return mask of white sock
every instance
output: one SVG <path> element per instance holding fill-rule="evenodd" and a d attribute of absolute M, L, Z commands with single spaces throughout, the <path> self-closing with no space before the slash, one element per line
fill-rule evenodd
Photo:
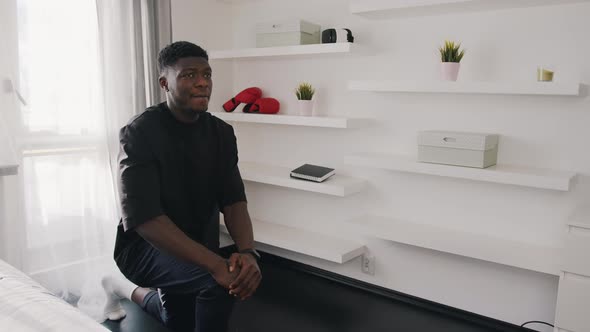
<path fill-rule="evenodd" d="M 125 317 L 126 313 L 122 307 L 120 301 L 123 299 L 131 299 L 132 292 L 139 287 L 132 283 L 123 276 L 121 275 L 108 275 L 103 277 L 101 282 L 107 296 L 107 301 L 104 309 L 104 313 L 107 319 L 112 320 L 119 320 Z"/>

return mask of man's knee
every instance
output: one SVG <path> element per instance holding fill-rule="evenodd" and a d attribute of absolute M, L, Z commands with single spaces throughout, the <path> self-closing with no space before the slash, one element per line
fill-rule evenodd
<path fill-rule="evenodd" d="M 199 293 L 196 298 L 196 326 L 195 331 L 200 331 L 223 332 L 227 331 L 228 322 L 234 305 L 235 300 L 233 296 L 229 295 L 228 290 L 219 285 L 215 285 Z"/>
<path fill-rule="evenodd" d="M 218 306 L 227 306 L 232 307 L 236 299 L 231 295 L 230 295 L 228 290 L 217 284 L 204 290 L 197 295 L 196 299 L 197 303 L 204 304 L 208 304 Z"/>

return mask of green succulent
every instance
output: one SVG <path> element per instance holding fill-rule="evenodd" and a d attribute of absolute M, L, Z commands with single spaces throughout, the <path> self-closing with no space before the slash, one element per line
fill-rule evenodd
<path fill-rule="evenodd" d="M 296 88 L 295 93 L 297 97 L 298 100 L 311 100 L 315 92 L 315 90 L 310 83 L 300 83 L 298 87 Z"/>
<path fill-rule="evenodd" d="M 459 63 L 464 56 L 465 50 L 459 51 L 461 44 L 446 40 L 443 47 L 438 47 L 441 55 L 441 62 L 454 62 Z"/>

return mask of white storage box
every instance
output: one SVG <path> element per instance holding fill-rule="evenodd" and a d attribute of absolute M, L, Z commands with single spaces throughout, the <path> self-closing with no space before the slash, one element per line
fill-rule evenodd
<path fill-rule="evenodd" d="M 499 136 L 494 134 L 459 132 L 435 131 L 421 131 L 418 137 L 418 161 L 423 162 L 444 164 L 480 168 L 485 168 L 496 164 L 497 158 Z"/>
<path fill-rule="evenodd" d="M 256 47 L 262 47 L 285 46 L 293 45 L 316 44 L 320 44 L 320 26 L 303 20 L 288 20 L 284 21 L 279 21 L 260 23 L 256 25 Z"/>

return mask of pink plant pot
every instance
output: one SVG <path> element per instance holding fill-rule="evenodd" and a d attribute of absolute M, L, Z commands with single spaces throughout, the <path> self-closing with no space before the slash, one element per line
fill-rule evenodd
<path fill-rule="evenodd" d="M 450 81 L 455 81 L 457 80 L 460 66 L 460 63 L 452 62 L 442 62 L 441 65 L 441 76 L 443 80 Z"/>

